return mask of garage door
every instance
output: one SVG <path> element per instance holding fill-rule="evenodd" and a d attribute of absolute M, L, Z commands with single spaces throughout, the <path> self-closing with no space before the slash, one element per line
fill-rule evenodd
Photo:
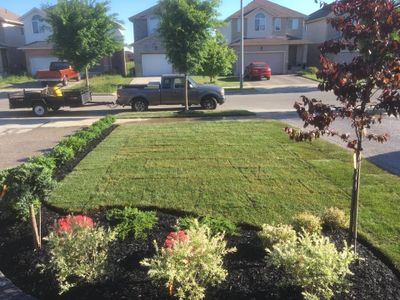
<path fill-rule="evenodd" d="M 170 63 L 168 62 L 165 54 L 143 54 L 142 56 L 142 60 L 143 76 L 159 76 L 163 74 L 171 74 L 172 72 L 172 67 Z"/>
<path fill-rule="evenodd" d="M 35 75 L 37 71 L 42 70 L 48 70 L 49 68 L 50 63 L 54 61 L 58 61 L 59 60 L 57 57 L 47 56 L 42 56 L 38 57 L 31 57 L 30 60 L 30 71 L 32 75 Z"/>
<path fill-rule="evenodd" d="M 283 74 L 284 72 L 284 52 L 277 52 L 275 53 L 245 53 L 245 67 L 251 63 L 251 62 L 258 61 L 266 62 L 271 68 L 272 70 L 272 74 Z"/>

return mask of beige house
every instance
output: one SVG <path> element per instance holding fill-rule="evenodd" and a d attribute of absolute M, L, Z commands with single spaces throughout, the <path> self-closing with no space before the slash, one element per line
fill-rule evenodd
<path fill-rule="evenodd" d="M 318 66 L 320 63 L 320 55 L 319 46 L 323 43 L 328 40 L 333 40 L 338 39 L 341 37 L 339 32 L 332 27 L 328 22 L 328 19 L 334 17 L 334 14 L 331 9 L 331 5 L 327 5 L 315 12 L 310 15 L 309 16 L 306 21 L 306 32 L 305 36 L 310 42 L 307 60 L 307 64 L 310 66 Z M 340 54 L 330 56 L 331 59 L 337 62 L 343 63 L 344 62 L 349 62 L 358 54 L 345 50 L 338 53 Z"/>
<path fill-rule="evenodd" d="M 255 61 L 262 61 L 268 63 L 272 70 L 273 74 L 285 74 L 300 68 L 307 63 L 308 42 L 304 37 L 306 15 L 266 0 L 254 0 L 244 7 L 244 65 L 246 66 Z M 234 67 L 234 74 L 239 76 L 241 63 L 240 58 L 241 22 L 241 11 L 239 10 L 225 20 L 227 25 L 221 31 L 228 43 L 236 52 L 238 60 Z"/>
<path fill-rule="evenodd" d="M 0 75 L 19 72 L 25 70 L 25 61 L 24 56 L 22 51 L 16 49 L 24 44 L 24 38 L 23 23 L 19 20 L 19 16 L 8 10 L 0 6 Z"/>
<path fill-rule="evenodd" d="M 51 62 L 60 60 L 53 52 L 53 45 L 47 41 L 52 33 L 52 27 L 45 21 L 46 13 L 44 10 L 37 8 L 33 8 L 21 17 L 25 35 L 25 45 L 19 48 L 25 52 L 27 68 L 28 74 L 35 75 L 38 70 L 47 70 Z M 121 48 L 121 50 L 108 57 L 103 58 L 101 62 L 89 71 L 92 73 L 116 72 L 125 75 L 124 51 Z M 123 34 L 121 30 L 117 30 L 114 34 L 119 38 L 123 40 Z"/>

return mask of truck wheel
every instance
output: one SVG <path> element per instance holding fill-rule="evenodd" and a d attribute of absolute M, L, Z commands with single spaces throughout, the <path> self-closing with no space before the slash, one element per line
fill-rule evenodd
<path fill-rule="evenodd" d="M 142 99 L 137 99 L 136 101 L 135 99 L 132 105 L 132 110 L 133 110 L 137 112 L 142 112 L 147 111 L 148 107 L 148 104 L 146 100 Z"/>
<path fill-rule="evenodd" d="M 65 76 L 62 81 L 62 85 L 65 86 L 69 85 L 68 84 L 68 78 Z"/>
<path fill-rule="evenodd" d="M 47 107 L 43 104 L 35 104 L 33 107 L 33 112 L 36 116 L 41 117 L 47 114 Z"/>
<path fill-rule="evenodd" d="M 216 109 L 217 105 L 217 102 L 215 98 L 213 97 L 208 97 L 203 99 L 202 99 L 201 103 L 201 107 L 204 109 L 212 110 Z"/>

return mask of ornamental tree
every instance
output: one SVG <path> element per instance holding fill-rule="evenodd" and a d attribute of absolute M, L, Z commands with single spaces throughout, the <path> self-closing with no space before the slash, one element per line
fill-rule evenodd
<path fill-rule="evenodd" d="M 58 0 L 57 5 L 47 8 L 47 21 L 52 27 L 53 33 L 49 39 L 54 45 L 54 53 L 61 58 L 70 62 L 78 70 L 85 70 L 86 74 L 86 85 L 89 86 L 88 75 L 88 69 L 95 66 L 101 59 L 112 54 L 117 50 L 123 48 L 123 41 L 117 39 L 115 32 L 120 25 L 116 22 L 115 15 L 108 15 L 109 9 L 108 2 L 97 2 L 94 0 Z"/>
<path fill-rule="evenodd" d="M 217 9 L 221 0 L 160 0 L 156 13 L 160 18 L 158 32 L 163 43 L 166 49 L 166 54 L 169 61 L 177 71 L 186 75 L 189 73 L 200 73 L 202 70 L 202 64 L 206 57 L 207 51 L 204 43 L 210 38 L 211 30 L 219 25 L 217 18 L 218 14 Z M 187 80 L 185 80 L 185 110 L 188 110 L 188 99 Z"/>
<path fill-rule="evenodd" d="M 219 75 L 226 75 L 231 72 L 233 63 L 236 61 L 236 56 L 234 50 L 228 47 L 228 46 L 222 35 L 218 32 L 216 32 L 216 35 L 208 39 L 209 40 L 205 43 L 206 51 L 205 59 L 202 65 L 202 70 L 201 74 L 210 78 L 210 82 L 214 82 L 215 78 Z"/>
<path fill-rule="evenodd" d="M 322 91 L 333 91 L 337 98 L 337 105 L 328 105 L 317 99 L 310 99 L 304 96 L 300 102 L 295 102 L 295 107 L 300 117 L 304 122 L 304 128 L 313 127 L 309 132 L 286 127 L 286 131 L 292 139 L 299 141 L 312 140 L 323 135 L 330 136 L 337 136 L 345 142 L 349 148 L 354 151 L 354 168 L 351 201 L 349 239 L 356 247 L 360 177 L 363 143 L 365 139 L 383 143 L 390 137 L 386 134 L 375 134 L 373 130 L 374 126 L 381 123 L 385 115 L 398 117 L 400 113 L 400 41 L 399 37 L 400 21 L 400 11 L 396 2 L 389 0 L 342 0 L 332 3 L 330 7 L 336 16 L 328 21 L 341 35 L 340 39 L 327 41 L 320 46 L 321 54 L 320 58 L 321 66 L 317 76 L 321 81 L 318 88 Z M 329 57 L 337 54 L 343 50 L 348 50 L 356 54 L 353 60 L 348 63 L 338 63 Z M 332 129 L 334 122 L 339 119 L 346 119 L 350 121 L 353 133 L 338 132 Z"/>

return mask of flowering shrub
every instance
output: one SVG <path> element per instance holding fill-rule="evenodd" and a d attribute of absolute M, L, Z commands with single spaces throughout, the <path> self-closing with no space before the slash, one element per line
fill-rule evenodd
<path fill-rule="evenodd" d="M 347 223 L 347 219 L 344 211 L 340 209 L 335 207 L 332 207 L 325 210 L 322 216 L 322 220 L 324 228 L 326 228 L 332 230 L 345 227 Z"/>
<path fill-rule="evenodd" d="M 164 243 L 164 248 L 168 249 L 172 249 L 174 245 L 174 243 L 181 241 L 181 242 L 185 242 L 187 239 L 187 237 L 184 231 L 182 230 L 177 231 L 179 232 L 171 232 L 167 237 Z"/>
<path fill-rule="evenodd" d="M 262 227 L 262 231 L 258 234 L 261 240 L 264 247 L 271 250 L 275 244 L 282 243 L 295 243 L 297 238 L 296 232 L 292 226 L 280 224 L 276 226 L 270 225 L 265 225 L 265 223 Z"/>
<path fill-rule="evenodd" d="M 108 244 L 115 239 L 115 233 L 100 227 L 95 227 L 92 219 L 85 216 L 68 216 L 57 221 L 54 229 L 46 239 L 48 243 L 50 259 L 48 265 L 44 266 L 44 270 L 49 270 L 55 272 L 57 282 L 58 282 L 61 294 L 67 291 L 81 282 L 92 283 L 103 278 L 107 275 L 106 272 L 108 253 Z"/>
<path fill-rule="evenodd" d="M 308 212 L 304 212 L 299 214 L 298 214 L 293 218 L 292 222 L 293 228 L 297 231 L 295 232 L 301 233 L 303 229 L 309 233 L 320 233 L 322 228 L 321 225 L 321 219 L 317 216 L 314 215 Z"/>
<path fill-rule="evenodd" d="M 338 291 L 344 290 L 347 284 L 346 275 L 352 274 L 349 268 L 350 263 L 355 259 L 354 251 L 344 243 L 344 248 L 340 253 L 329 239 L 318 234 L 311 234 L 304 231 L 300 235 L 295 243 L 278 243 L 273 246 L 272 250 L 266 249 L 269 254 L 269 258 L 274 266 L 282 268 L 286 274 L 284 284 L 301 286 L 303 290 L 303 296 L 305 300 L 326 299 L 330 299 L 334 294 L 333 290 Z"/>
<path fill-rule="evenodd" d="M 60 218 L 57 220 L 57 224 L 56 228 L 57 228 L 59 232 L 70 232 L 72 231 L 74 227 L 91 227 L 95 226 L 93 220 L 89 217 L 82 215 L 78 215 L 74 216 L 68 215 L 68 216 Z"/>
<path fill-rule="evenodd" d="M 153 258 L 145 259 L 140 264 L 149 267 L 148 275 L 154 280 L 164 282 L 171 296 L 173 294 L 180 299 L 203 299 L 205 295 L 205 290 L 208 285 L 215 285 L 226 279 L 227 272 L 223 267 L 223 258 L 227 253 L 235 251 L 235 249 L 227 249 L 223 234 L 212 235 L 209 228 L 204 225 L 200 225 L 196 219 L 193 226 L 185 232 L 181 231 L 168 235 L 163 247 L 159 249 L 155 241 L 156 254 Z"/>

